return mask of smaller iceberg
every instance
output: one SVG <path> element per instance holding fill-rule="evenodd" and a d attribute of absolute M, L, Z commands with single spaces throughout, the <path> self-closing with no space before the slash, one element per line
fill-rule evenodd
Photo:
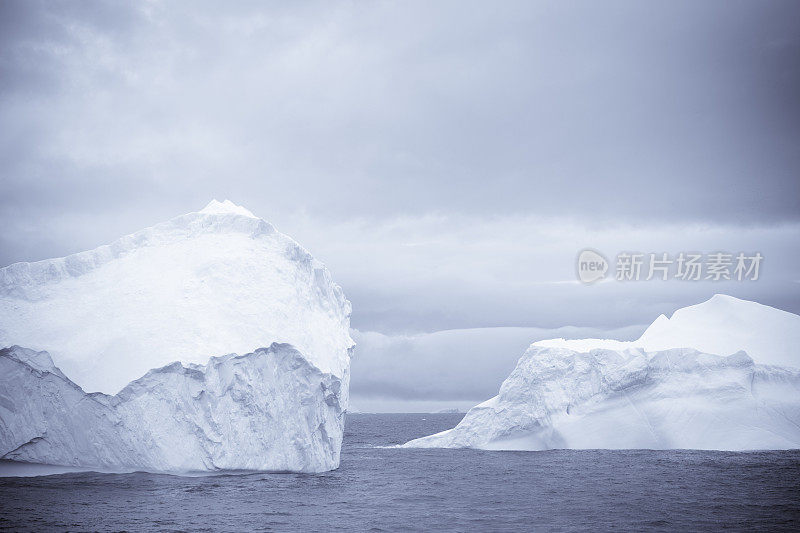
<path fill-rule="evenodd" d="M 406 443 L 405 447 L 468 447 L 493 450 L 540 450 L 558 448 L 589 449 L 675 449 L 680 448 L 729 450 L 784 449 L 800 448 L 800 382 L 795 339 L 800 323 L 799 316 L 755 303 L 719 295 L 700 305 L 676 311 L 671 320 L 661 316 L 638 341 L 628 342 L 598 339 L 540 341 L 531 345 L 495 397 L 471 409 L 455 428 Z M 795 363 L 778 366 L 755 361 L 747 351 L 726 352 L 733 342 L 744 346 L 767 362 Z M 688 342 L 698 342 L 705 350 L 693 348 Z"/>

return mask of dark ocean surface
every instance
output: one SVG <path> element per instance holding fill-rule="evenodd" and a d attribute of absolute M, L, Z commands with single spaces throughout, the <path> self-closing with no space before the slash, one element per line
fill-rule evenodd
<path fill-rule="evenodd" d="M 341 466 L 337 471 L 316 475 L 282 474 L 240 474 L 191 477 L 137 473 L 126 474 L 72 473 L 32 477 L 0 477 L 0 527 L 13 530 L 244 531 L 396 531 L 419 530 L 453 531 L 684 530 L 800 530 L 800 451 L 743 453 L 692 451 L 602 451 L 490 452 L 470 450 L 412 450 L 381 448 L 455 426 L 463 414 L 383 414 L 379 415 L 349 415 Z"/>

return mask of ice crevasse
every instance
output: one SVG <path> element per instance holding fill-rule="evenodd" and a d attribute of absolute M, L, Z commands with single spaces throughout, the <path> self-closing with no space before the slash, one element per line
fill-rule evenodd
<path fill-rule="evenodd" d="M 0 457 L 13 460 L 114 470 L 140 469 L 169 472 L 240 470 L 323 472 L 338 467 L 348 399 L 350 360 L 354 344 L 349 334 L 350 304 L 325 267 L 296 242 L 239 205 L 214 200 L 202 210 L 177 217 L 95 249 L 62 258 L 14 264 L 0 270 L 0 420 Z"/>

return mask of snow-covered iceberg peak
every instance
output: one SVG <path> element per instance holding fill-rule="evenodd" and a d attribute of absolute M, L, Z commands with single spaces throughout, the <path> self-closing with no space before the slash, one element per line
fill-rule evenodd
<path fill-rule="evenodd" d="M 553 339 L 538 341 L 534 345 L 539 347 L 564 348 L 581 352 L 599 349 L 624 350 L 630 348 L 640 348 L 650 352 L 679 348 L 694 348 L 703 352 L 724 356 L 743 350 L 757 363 L 800 368 L 800 316 L 776 308 L 726 295 L 717 294 L 705 302 L 676 310 L 670 319 L 662 313 L 636 341 L 621 341 L 610 339 Z"/>
<path fill-rule="evenodd" d="M 122 417 L 118 399 L 149 371 L 178 363 L 190 377 L 212 358 L 228 354 L 251 354 L 244 359 L 261 366 L 260 348 L 289 345 L 293 357 L 236 375 L 238 380 L 267 380 L 263 383 L 236 381 L 237 399 L 244 394 L 252 403 L 225 414 L 218 409 L 213 426 L 198 425 L 207 437 L 189 458 L 171 456 L 135 463 L 136 455 L 124 455 L 127 465 L 168 470 L 202 467 L 199 457 L 208 457 L 208 468 L 237 468 L 319 470 L 337 467 L 349 387 L 350 358 L 354 344 L 349 334 L 350 304 L 326 268 L 299 244 L 241 206 L 214 200 L 200 211 L 179 216 L 89 251 L 33 263 L 19 263 L 0 269 L 0 347 L 23 345 L 30 352 L 15 352 L 16 362 L 26 362 L 28 369 L 47 369 L 43 376 L 64 378 L 86 398 L 112 403 L 113 411 L 103 411 L 102 417 Z M 65 460 L 61 446 L 83 430 L 62 426 L 46 413 L 57 413 L 56 397 L 31 385 L 45 396 L 33 399 L 34 408 L 17 412 L 0 409 L 0 443 L 19 442 L 5 433 L 12 422 L 47 433 L 49 445 L 37 444 L 17 458 L 49 462 Z M 229 388 L 198 388 L 196 380 L 177 382 L 175 394 L 147 393 L 142 401 L 154 410 L 167 409 L 162 415 L 184 418 L 218 407 Z M 136 425 L 133 417 L 123 438 L 126 446 L 138 446 L 138 438 L 157 445 L 166 433 L 148 434 L 149 428 Z M 13 398 L 13 406 L 27 405 L 15 396 L 23 392 L 11 381 L 3 381 L 0 398 Z M 238 363 L 204 366 L 207 385 L 209 373 L 246 369 Z M 269 447 L 266 442 L 278 442 L 302 451 L 297 453 L 277 446 Z M 193 440 L 175 427 L 177 439 Z M 268 357 L 279 357 L 285 351 L 273 350 Z M 47 362 L 35 353 L 49 351 Z M 316 441 L 333 443 L 332 447 L 316 446 Z M 0 457 L 13 451 L 0 446 Z M 264 416 L 285 422 L 265 423 Z M 112 466 L 115 460 L 109 457 L 102 466 Z M 195 426 L 185 425 L 186 431 L 199 431 Z M 272 431 L 291 436 L 290 442 Z M 45 368 L 51 356 L 53 369 Z"/>
<path fill-rule="evenodd" d="M 720 355 L 727 355 L 743 349 L 757 363 L 800 368 L 800 316 L 755 302 L 740 299 L 727 295 L 717 294 L 705 302 L 679 309 L 669 318 L 662 315 L 651 324 L 635 344 L 649 351 L 655 351 L 681 347 L 692 347 L 698 350 Z"/>
<path fill-rule="evenodd" d="M 18 345 L 49 352 L 60 369 L 85 390 L 112 394 L 149 370 L 176 360 L 187 363 L 202 363 L 210 357 L 227 353 L 247 353 L 273 342 L 291 343 L 321 370 L 344 378 L 349 368 L 349 350 L 354 344 L 349 335 L 350 304 L 326 268 L 295 241 L 245 209 L 228 202 L 211 202 L 204 210 L 179 216 L 90 251 L 32 263 L 19 263 L 0 269 L 0 346 Z"/>
<path fill-rule="evenodd" d="M 717 296 L 705 303 L 676 311 L 671 320 L 661 315 L 640 339 L 629 343 L 606 339 L 552 340 L 533 343 L 519 361 L 513 372 L 502 384 L 497 396 L 471 409 L 456 428 L 406 443 L 407 447 L 465 447 L 534 450 L 557 448 L 688 448 L 735 450 L 800 448 L 800 372 L 797 368 L 796 341 L 798 316 L 769 307 L 729 297 Z M 740 348 L 751 349 L 760 360 Z M 786 367 L 772 366 L 777 362 L 787 362 Z"/>
<path fill-rule="evenodd" d="M 202 214 L 233 214 L 253 218 L 257 218 L 252 212 L 242 206 L 235 204 L 227 199 L 222 202 L 220 202 L 214 198 L 207 206 L 198 212 Z"/>

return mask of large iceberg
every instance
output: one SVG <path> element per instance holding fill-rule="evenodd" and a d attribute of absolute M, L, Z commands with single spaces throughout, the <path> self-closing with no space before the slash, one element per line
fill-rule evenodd
<path fill-rule="evenodd" d="M 735 450 L 800 448 L 800 356 L 796 343 L 800 324 L 800 316 L 719 294 L 705 303 L 676 311 L 671 319 L 661 316 L 637 341 L 623 342 L 605 339 L 549 340 L 533 343 L 501 386 L 497 396 L 471 409 L 456 428 L 406 443 L 406 447 L 466 447 L 501 450 L 539 450 L 555 448 L 660 449 L 681 448 Z M 733 342 L 759 356 L 757 360 L 743 350 L 730 351 Z"/>
<path fill-rule="evenodd" d="M 0 352 L 0 458 L 63 465 L 176 472 L 217 470 L 324 471 L 338 467 L 348 395 L 350 358 L 354 344 L 349 335 L 350 304 L 325 268 L 297 243 L 239 205 L 213 200 L 207 207 L 125 237 L 109 245 L 59 259 L 15 264 L 0 270 L 0 346 L 8 347 Z"/>

